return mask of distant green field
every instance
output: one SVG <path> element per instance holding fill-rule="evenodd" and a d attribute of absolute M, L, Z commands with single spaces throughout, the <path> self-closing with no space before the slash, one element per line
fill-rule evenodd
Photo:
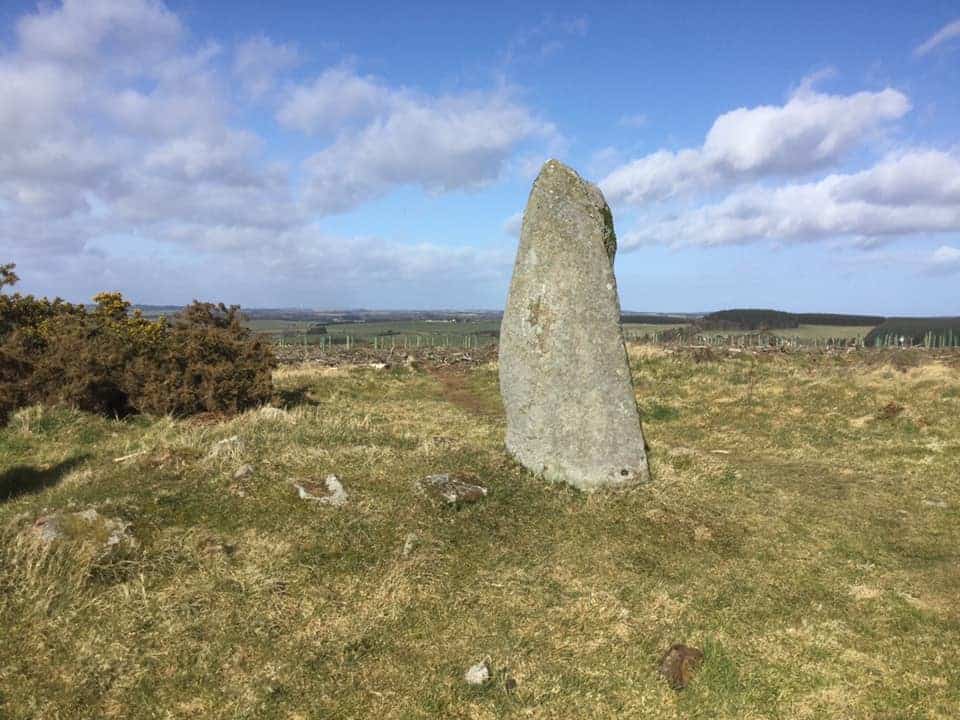
<path fill-rule="evenodd" d="M 839 338 L 850 339 L 864 336 L 873 328 L 870 326 L 800 325 L 799 328 L 782 329 L 771 331 L 773 335 L 786 338 L 798 338 L 802 340 L 810 340 L 830 338 Z M 641 336 L 683 327 L 683 325 L 659 325 L 626 323 L 623 327 L 627 339 L 637 338 Z M 702 333 L 708 336 L 718 336 L 743 335 L 745 331 L 732 331 L 713 330 Z"/>
<path fill-rule="evenodd" d="M 375 338 L 407 338 L 408 342 L 416 342 L 415 338 L 420 337 L 422 342 L 428 344 L 457 344 L 465 336 L 473 336 L 474 344 L 486 344 L 495 341 L 499 328 L 499 322 L 495 320 L 467 321 L 463 322 L 401 321 L 366 322 L 325 325 L 327 335 L 302 335 L 314 323 L 299 321 L 271 320 L 250 320 L 247 325 L 256 332 L 277 337 L 286 336 L 284 341 L 313 344 L 332 341 L 339 344 L 349 336 L 352 342 L 370 343 Z"/>
<path fill-rule="evenodd" d="M 422 344 L 459 344 L 463 336 L 473 336 L 475 344 L 495 343 L 500 323 L 495 320 L 456 322 L 404 321 L 363 322 L 326 325 L 327 335 L 303 335 L 313 323 L 305 321 L 273 320 L 252 320 L 247 323 L 254 331 L 279 338 L 283 337 L 285 342 L 314 344 L 325 342 L 343 343 L 349 335 L 351 342 L 370 343 L 376 338 L 395 338 L 397 343 L 406 338 L 406 342 L 415 343 L 418 335 Z M 806 340 L 837 338 L 850 339 L 865 336 L 872 328 L 868 326 L 802 325 L 798 328 L 785 329 L 773 332 L 776 336 Z M 626 340 L 639 340 L 645 336 L 680 328 L 684 324 L 625 323 L 623 327 Z M 743 335 L 736 331 L 708 331 L 705 335 L 716 336 Z"/>

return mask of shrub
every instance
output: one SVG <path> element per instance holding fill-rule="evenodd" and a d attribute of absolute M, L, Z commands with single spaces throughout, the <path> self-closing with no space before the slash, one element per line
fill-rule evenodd
<path fill-rule="evenodd" d="M 931 318 L 890 318 L 870 331 L 863 341 L 869 347 L 880 347 L 897 346 L 902 341 L 909 345 L 924 345 L 928 347 L 953 347 L 960 346 L 960 317 L 935 317 Z"/>
<path fill-rule="evenodd" d="M 242 318 L 238 307 L 195 302 L 184 310 L 167 330 L 163 341 L 153 353 L 138 356 L 128 372 L 128 385 L 137 399 L 139 412 L 185 415 L 203 412 L 238 412 L 246 408 L 269 401 L 272 395 L 272 370 L 277 364 L 269 347 L 242 325 Z"/>
<path fill-rule="evenodd" d="M 272 394 L 271 373 L 276 363 L 268 347 L 244 328 L 239 308 L 195 302 L 169 323 L 166 318 L 148 320 L 118 293 L 101 293 L 94 298 L 96 306 L 91 310 L 56 299 L 52 301 L 17 294 L 0 296 L 0 421 L 5 421 L 12 408 L 31 403 L 61 404 L 111 416 L 143 412 L 158 414 L 187 415 L 202 412 L 235 412 L 268 401 Z M 12 266 L 0 266 L 0 282 L 8 286 L 17 281 Z"/>
<path fill-rule="evenodd" d="M 735 330 L 746 331 L 795 328 L 799 326 L 799 317 L 795 314 L 766 309 L 734 309 L 714 312 L 703 317 L 699 323 L 699 328 L 707 330 Z"/>

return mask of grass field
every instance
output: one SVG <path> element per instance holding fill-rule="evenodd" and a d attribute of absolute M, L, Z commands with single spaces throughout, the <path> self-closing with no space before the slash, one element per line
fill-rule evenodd
<path fill-rule="evenodd" d="M 352 342 L 371 343 L 374 338 L 406 337 L 408 344 L 413 344 L 417 335 L 424 343 L 457 345 L 463 342 L 463 336 L 471 336 L 479 345 L 496 342 L 495 333 L 499 332 L 499 322 L 495 320 L 484 320 L 453 323 L 420 321 L 404 322 L 393 321 L 335 324 L 327 325 L 328 335 L 298 335 L 309 327 L 311 323 L 282 320 L 250 320 L 247 324 L 257 332 L 278 337 L 286 335 L 286 342 L 301 343 L 335 342 L 342 343 L 349 334 Z M 870 327 L 800 325 L 800 328 L 778 331 L 773 334 L 789 338 L 798 338 L 802 341 L 831 338 L 862 338 L 870 331 Z M 623 327 L 626 338 L 633 339 L 682 327 L 682 324 L 625 323 Z M 719 331 L 709 331 L 708 335 L 715 336 L 740 335 L 744 333 L 727 333 Z"/>
<path fill-rule="evenodd" d="M 301 335 L 312 323 L 280 320 L 250 320 L 246 324 L 257 332 L 278 337 L 286 335 L 286 342 L 314 344 L 324 342 L 343 343 L 348 335 L 352 342 L 372 343 L 374 338 L 397 339 L 407 338 L 408 344 L 415 345 L 415 340 L 418 335 L 424 345 L 449 345 L 456 346 L 462 344 L 467 335 L 475 345 L 496 342 L 495 333 L 499 331 L 499 321 L 484 320 L 459 322 L 395 321 L 331 324 L 326 325 L 327 335 Z"/>
<path fill-rule="evenodd" d="M 774 335 L 787 338 L 798 338 L 802 340 L 809 340 L 833 338 L 843 338 L 847 339 L 862 338 L 871 330 L 873 326 L 838 326 L 816 325 L 801 325 L 797 328 L 783 329 L 769 331 Z M 685 327 L 684 325 L 660 325 L 625 323 L 623 326 L 625 334 L 629 338 Z M 710 330 L 703 334 L 710 336 L 744 335 L 744 331 L 734 331 L 730 332 L 715 330 Z"/>
<path fill-rule="evenodd" d="M 0 717 L 9 718 L 840 718 L 957 718 L 960 704 L 960 367 L 921 353 L 784 354 L 720 356 L 714 360 L 648 347 L 632 350 L 631 361 L 651 452 L 653 483 L 630 492 L 587 496 L 533 479 L 505 455 L 495 365 L 455 372 L 296 367 L 279 370 L 276 378 L 291 406 L 284 412 L 258 410 L 225 422 L 139 418 L 109 420 L 62 409 L 26 408 L 0 434 L 0 605 Z M 128 521 L 140 545 L 121 554 L 84 541 L 39 545 L 28 528 L 41 513 L 91 508 Z M 436 506 L 413 488 L 417 478 L 448 471 L 489 486 L 489 497 L 459 509 Z M 662 651 L 677 641 L 703 648 L 707 659 L 687 690 L 675 693 L 655 673 Z M 289 481 L 322 478 L 336 472 L 350 497 L 342 508 L 300 501 Z M 487 658 L 494 670 L 490 685 L 476 689 L 462 682 L 466 667 Z M 232 479 L 243 463 L 254 465 L 252 478 Z M 212 453 L 215 442 L 235 436 L 227 452 Z"/>

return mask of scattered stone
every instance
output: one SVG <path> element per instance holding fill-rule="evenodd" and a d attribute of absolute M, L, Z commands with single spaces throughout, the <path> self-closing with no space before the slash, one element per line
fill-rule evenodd
<path fill-rule="evenodd" d="M 239 452 L 243 449 L 243 443 L 239 436 L 233 436 L 216 442 L 211 446 L 210 457 L 218 457 L 235 454 Z"/>
<path fill-rule="evenodd" d="M 408 355 L 405 360 L 405 365 L 408 370 L 415 371 L 419 369 L 419 364 L 416 359 L 413 355 Z"/>
<path fill-rule="evenodd" d="M 418 535 L 415 533 L 410 533 L 406 535 L 402 549 L 402 557 L 406 558 L 410 556 L 418 543 L 419 539 Z"/>
<path fill-rule="evenodd" d="M 699 649 L 681 644 L 675 644 L 665 653 L 660 664 L 659 671 L 674 690 L 682 690 L 688 685 L 695 671 L 701 664 L 704 658 L 703 652 Z"/>
<path fill-rule="evenodd" d="M 470 685 L 475 686 L 481 686 L 485 684 L 490 680 L 491 674 L 489 665 L 487 661 L 483 661 L 468 668 L 464 676 L 465 681 Z"/>
<path fill-rule="evenodd" d="M 106 548 L 111 548 L 123 545 L 135 547 L 138 543 L 129 531 L 130 523 L 121 519 L 102 516 L 93 508 L 73 513 L 56 513 L 38 518 L 31 529 L 36 538 L 45 544 L 60 540 L 73 541 L 91 541 Z"/>
<path fill-rule="evenodd" d="M 260 418 L 268 421 L 293 422 L 293 418 L 288 411 L 282 408 L 267 405 L 260 408 L 259 413 Z"/>
<path fill-rule="evenodd" d="M 947 508 L 948 504 L 945 500 L 941 499 L 924 499 L 923 504 L 931 507 L 942 508 Z"/>
<path fill-rule="evenodd" d="M 383 362 L 373 362 L 369 364 L 369 368 L 370 367 L 377 370 L 386 370 L 391 368 L 390 364 Z"/>
<path fill-rule="evenodd" d="M 297 489 L 300 499 L 316 501 L 322 504 L 327 504 L 337 507 L 343 506 L 349 498 L 337 476 L 332 474 L 327 476 L 323 485 L 310 481 L 294 481 L 293 486 Z"/>
<path fill-rule="evenodd" d="M 241 484 L 237 483 L 231 483 L 228 487 L 228 492 L 236 497 L 245 498 L 247 497 L 247 493 L 245 489 Z"/>
<path fill-rule="evenodd" d="M 506 449 L 525 467 L 548 480 L 565 482 L 583 490 L 630 485 L 650 480 L 645 445 L 621 327 L 621 312 L 613 266 L 616 244 L 611 212 L 600 190 L 554 159 L 545 164 L 534 184 L 524 214 L 520 243 L 501 329 L 499 356 L 500 387 L 507 419 Z"/>
<path fill-rule="evenodd" d="M 441 500 L 451 505 L 475 502 L 485 497 L 488 493 L 488 489 L 482 486 L 465 482 L 452 477 L 448 474 L 439 474 L 425 477 L 418 486 L 428 495 Z"/>
<path fill-rule="evenodd" d="M 249 464 L 243 464 L 234 474 L 233 479 L 237 481 L 246 480 L 253 476 L 254 472 L 253 466 Z"/>

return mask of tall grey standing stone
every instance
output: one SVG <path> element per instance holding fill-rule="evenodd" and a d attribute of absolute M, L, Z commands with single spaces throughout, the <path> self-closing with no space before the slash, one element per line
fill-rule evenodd
<path fill-rule="evenodd" d="M 620 307 L 613 267 L 616 244 L 612 215 L 601 191 L 557 160 L 546 162 L 533 186 L 524 214 L 519 248 L 501 329 L 499 357 L 500 387 L 507 418 L 506 448 L 521 464 L 550 481 L 562 481 L 584 490 L 628 485 L 650 480 L 645 445 L 620 323 Z"/>

